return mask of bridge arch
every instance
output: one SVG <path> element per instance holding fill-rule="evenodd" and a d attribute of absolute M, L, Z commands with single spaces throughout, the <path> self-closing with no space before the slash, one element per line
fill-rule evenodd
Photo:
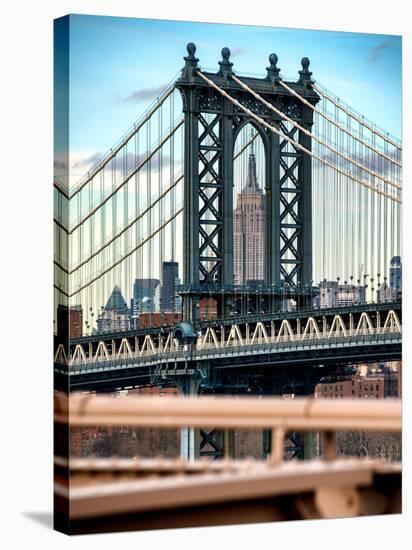
<path fill-rule="evenodd" d="M 262 140 L 265 150 L 266 157 L 268 155 L 269 151 L 270 144 L 270 140 L 266 130 L 252 118 L 246 118 L 237 125 L 234 130 L 233 140 L 235 145 L 237 139 L 240 133 L 245 127 L 250 126 L 254 129 Z M 235 154 L 235 150 L 233 148 L 233 154 Z"/>

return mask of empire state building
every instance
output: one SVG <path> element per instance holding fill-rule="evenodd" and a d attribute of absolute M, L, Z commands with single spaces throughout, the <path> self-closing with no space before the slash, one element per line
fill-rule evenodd
<path fill-rule="evenodd" d="M 258 183 L 256 173 L 256 159 L 253 150 L 249 157 L 247 178 L 241 192 L 237 194 L 236 206 L 233 212 L 234 250 L 234 285 L 251 285 L 264 282 L 265 276 L 265 197 Z"/>

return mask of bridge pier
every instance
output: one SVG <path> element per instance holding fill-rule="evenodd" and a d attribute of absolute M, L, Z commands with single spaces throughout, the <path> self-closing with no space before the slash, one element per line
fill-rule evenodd
<path fill-rule="evenodd" d="M 319 432 L 305 432 L 302 434 L 303 446 L 303 460 L 311 460 L 316 459 L 320 457 L 320 436 Z"/>
<path fill-rule="evenodd" d="M 180 436 L 180 457 L 185 461 L 189 462 L 193 462 L 197 457 L 197 443 L 196 430 L 193 428 L 182 428 Z"/>
<path fill-rule="evenodd" d="M 286 457 L 288 452 L 293 454 L 290 458 L 297 458 L 301 460 L 311 460 L 319 458 L 321 454 L 320 449 L 320 434 L 317 432 L 292 432 L 285 439 L 284 452 Z M 263 444 L 264 454 L 267 458 L 270 454 L 272 446 L 272 430 L 264 430 L 263 435 Z"/>
<path fill-rule="evenodd" d="M 311 460 L 319 458 L 321 453 L 320 446 L 320 436 L 319 432 L 306 432 L 291 432 L 286 435 L 284 443 L 284 455 L 290 459 Z M 283 394 L 282 387 L 284 390 L 283 381 L 283 377 L 279 377 L 269 382 L 267 388 L 262 394 L 274 396 L 280 396 Z M 272 448 L 272 429 L 263 430 L 263 452 L 265 457 L 269 458 Z M 308 381 L 299 388 L 295 387 L 293 393 L 297 392 L 299 396 L 313 397 L 314 391 L 314 383 Z"/>
<path fill-rule="evenodd" d="M 198 434 L 196 429 L 191 427 L 185 427 L 181 429 L 180 438 L 180 457 L 185 461 L 191 462 L 192 461 L 199 457 L 199 449 Z M 182 396 L 189 397 L 195 397 L 198 395 L 200 384 L 200 377 L 195 375 L 186 375 L 176 379 L 175 382 Z"/>

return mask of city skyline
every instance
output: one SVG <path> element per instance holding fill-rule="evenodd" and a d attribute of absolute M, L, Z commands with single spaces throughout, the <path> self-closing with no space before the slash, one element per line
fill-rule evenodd
<path fill-rule="evenodd" d="M 90 324 L 86 317 L 83 321 L 83 309 L 81 304 L 71 306 L 69 316 L 67 316 L 67 308 L 60 306 L 57 311 L 57 322 L 56 329 L 59 334 L 69 333 L 70 337 L 77 338 L 83 336 L 83 328 L 85 334 L 96 333 L 115 332 L 139 328 L 139 317 L 146 315 L 151 319 L 153 314 L 175 314 L 171 316 L 159 317 L 153 316 L 156 325 L 181 320 L 181 298 L 178 294 L 177 285 L 181 284 L 179 278 L 175 276 L 173 285 L 170 289 L 171 280 L 167 280 L 165 288 L 164 280 L 154 279 L 136 279 L 133 284 L 129 308 L 124 298 L 122 290 L 117 283 L 112 290 L 105 306 L 101 306 L 93 315 L 93 319 L 96 324 Z M 319 294 L 314 296 L 312 306 L 316 309 L 323 309 L 365 304 L 367 300 L 366 290 L 368 282 L 365 278 L 363 286 L 360 281 L 320 280 L 315 285 L 319 290 Z M 402 300 L 402 259 L 398 255 L 391 259 L 389 267 L 390 276 L 384 280 L 380 280 L 371 295 L 376 304 Z M 263 281 L 252 280 L 247 282 L 245 286 L 255 293 L 265 286 Z M 281 307 L 283 311 L 291 311 L 296 309 L 296 305 L 287 300 L 282 302 Z M 170 265 L 173 274 L 179 273 L 179 264 L 175 262 L 163 262 Z M 213 319 L 217 311 L 203 306 L 203 313 L 209 313 Z M 169 297 L 164 301 L 165 293 Z M 165 265 L 162 272 L 164 277 Z M 172 305 L 172 296 L 175 301 Z M 203 317 L 209 318 L 207 314 Z M 165 276 L 170 279 L 169 275 Z"/>
<path fill-rule="evenodd" d="M 89 164 L 76 157 L 77 122 L 84 124 L 93 111 L 77 117 L 79 66 L 85 66 L 88 57 L 96 60 L 93 70 L 102 69 L 102 51 L 96 49 L 106 28 L 113 30 L 112 57 L 107 59 L 106 71 L 109 75 L 122 40 L 127 40 L 133 53 L 152 23 L 140 20 L 93 18 L 73 16 L 69 24 L 70 52 L 70 85 L 71 111 L 69 160 L 78 167 L 61 165 L 56 154 L 56 178 L 61 170 L 70 176 L 63 183 L 76 181 L 76 169 L 84 175 L 82 183 L 71 190 L 77 197 L 66 204 L 58 190 L 55 215 L 70 231 L 66 242 L 59 232 L 56 242 L 57 288 L 69 295 L 69 305 L 85 304 L 85 323 L 93 324 L 89 311 L 97 312 L 106 302 L 116 284 L 123 290 L 127 304 L 131 303 L 133 280 L 162 279 L 163 262 L 174 262 L 181 266 L 181 282 L 186 283 L 182 246 L 184 230 L 184 139 L 181 94 L 177 88 L 170 87 L 167 97 L 129 141 L 116 140 L 120 148 L 111 161 L 88 177 L 88 171 L 104 150 L 97 145 L 112 132 L 113 109 L 129 109 L 132 105 L 141 117 L 150 103 L 163 92 L 164 86 L 144 87 L 150 82 L 138 79 L 143 87 L 121 101 L 112 97 L 105 131 L 96 134 L 92 124 L 80 136 L 94 142 L 100 153 L 91 155 Z M 380 279 L 384 282 L 389 274 L 389 258 L 400 253 L 400 209 L 394 201 L 382 203 L 377 194 L 365 190 L 365 186 L 381 185 L 380 181 L 399 187 L 400 179 L 399 163 L 400 154 L 394 141 L 386 151 L 386 161 L 368 154 L 367 144 L 375 135 L 366 135 L 366 146 L 347 139 L 341 143 L 367 167 L 363 171 L 348 165 L 321 145 L 326 136 L 321 115 L 331 116 L 339 88 L 334 86 L 332 99 L 324 97 L 314 118 L 312 147 L 316 155 L 344 171 L 345 177 L 338 176 L 334 168 L 312 159 L 312 207 L 311 238 L 313 245 L 312 286 L 324 280 L 361 281 L 365 276 L 369 278 L 368 300 L 373 299 Z M 395 56 L 390 68 L 396 72 L 400 58 L 400 37 L 290 30 L 286 29 L 236 28 L 215 25 L 216 38 L 224 27 L 231 50 L 230 64 L 247 76 L 251 62 L 258 66 L 254 56 L 259 55 L 263 81 L 267 55 L 263 50 L 271 33 L 288 49 L 288 57 L 282 58 L 280 49 L 276 49 L 282 77 L 296 82 L 300 67 L 299 56 L 294 57 L 294 48 L 312 57 L 308 75 L 326 69 L 326 59 L 333 51 L 337 64 L 328 67 L 330 78 L 346 74 L 338 65 L 344 42 L 346 56 L 355 51 L 363 54 L 350 69 L 355 72 L 350 84 L 356 88 L 361 68 L 368 83 L 376 81 L 376 67 L 383 67 Z M 265 193 L 270 183 L 266 178 L 268 167 L 262 136 L 250 143 L 252 129 L 249 122 L 235 137 L 233 171 L 233 282 L 265 281 Z M 258 231 L 243 228 L 244 255 L 252 271 L 239 277 L 239 243 L 236 211 L 239 205 L 239 191 L 250 167 L 250 156 L 255 154 L 254 172 L 261 189 Z M 206 211 L 209 228 L 199 234 L 200 244 L 212 234 L 213 238 L 204 249 L 206 269 L 213 269 L 215 248 L 222 240 L 214 224 L 215 213 L 219 210 L 213 190 L 215 176 L 212 171 L 205 176 L 208 187 L 200 198 L 199 209 Z M 204 32 L 211 25 L 164 22 L 171 36 L 176 28 L 184 28 L 194 32 L 202 68 L 212 64 L 213 56 L 219 57 L 219 49 L 204 41 Z M 288 278 L 287 269 L 293 270 L 294 245 L 291 240 L 297 209 L 284 218 L 284 229 L 280 231 L 280 248 L 287 243 L 281 282 Z M 149 46 L 146 57 L 136 57 L 136 63 L 142 69 L 151 59 L 149 75 L 164 76 L 155 63 L 161 58 L 162 42 L 166 35 L 162 30 L 160 43 Z M 321 59 L 319 47 L 311 51 L 308 36 L 318 36 L 320 43 L 331 43 L 331 50 Z M 241 38 L 247 29 L 254 38 L 248 48 L 240 49 L 229 41 Z M 128 75 L 122 57 L 115 70 L 125 70 L 121 86 L 131 86 L 133 76 Z M 282 181 L 288 176 L 288 162 L 280 163 L 279 176 Z M 60 96 L 60 68 L 56 67 L 56 97 Z M 174 62 L 182 67 L 184 54 L 181 48 Z M 80 59 L 78 49 L 81 44 L 87 47 L 87 56 Z M 83 82 L 85 95 L 93 95 L 86 77 Z M 282 210 L 295 184 L 281 198 Z M 203 160 L 206 167 L 212 157 L 210 148 Z M 331 139 L 337 141 L 336 127 L 330 127 Z M 109 90 L 96 78 L 103 96 Z M 390 98 L 383 89 L 379 100 Z M 206 147 L 214 147 L 213 141 L 210 135 Z M 284 154 L 294 155 L 288 144 Z M 293 47 L 289 47 L 292 37 L 298 37 Z M 118 28 L 125 28 L 124 37 L 118 34 Z M 395 107 L 400 98 L 399 94 L 390 107 Z M 179 45 L 175 36 L 171 50 Z M 160 135 L 164 144 L 157 150 Z M 56 150 L 58 154 L 59 138 L 56 134 Z M 102 107 L 99 96 L 95 109 Z M 346 123 L 342 115 L 337 125 Z M 376 147 L 384 147 L 379 137 Z M 391 163 L 391 155 L 397 165 Z"/>

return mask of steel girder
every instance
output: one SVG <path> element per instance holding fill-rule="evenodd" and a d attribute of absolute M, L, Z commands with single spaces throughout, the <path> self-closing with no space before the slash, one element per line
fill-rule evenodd
<path fill-rule="evenodd" d="M 283 282 L 290 287 L 312 284 L 311 207 L 311 158 L 306 156 L 244 112 L 198 76 L 198 60 L 195 56 L 196 46 L 189 44 L 184 69 L 176 84 L 182 95 L 185 118 L 184 168 L 185 182 L 184 227 L 184 286 L 200 288 L 198 292 L 182 293 L 184 320 L 195 321 L 199 318 L 199 302 L 203 289 L 211 285 L 233 285 L 233 165 L 234 145 L 239 131 L 248 124 L 253 124 L 262 140 L 265 152 L 266 242 L 265 264 L 266 284 L 279 285 Z M 284 122 L 282 118 L 233 81 L 229 50 L 224 47 L 218 73 L 203 72 L 207 77 L 255 114 L 307 148 L 311 148 L 310 136 Z M 280 73 L 272 59 L 266 78 L 243 78 L 244 82 L 262 97 L 306 129 L 310 129 L 313 122 L 313 111 L 289 92 L 276 84 Z M 312 74 L 303 66 L 298 82 L 289 82 L 290 86 L 314 105 L 321 99 L 308 85 Z M 221 303 L 221 311 L 226 311 L 230 306 L 217 290 L 216 297 Z"/>

